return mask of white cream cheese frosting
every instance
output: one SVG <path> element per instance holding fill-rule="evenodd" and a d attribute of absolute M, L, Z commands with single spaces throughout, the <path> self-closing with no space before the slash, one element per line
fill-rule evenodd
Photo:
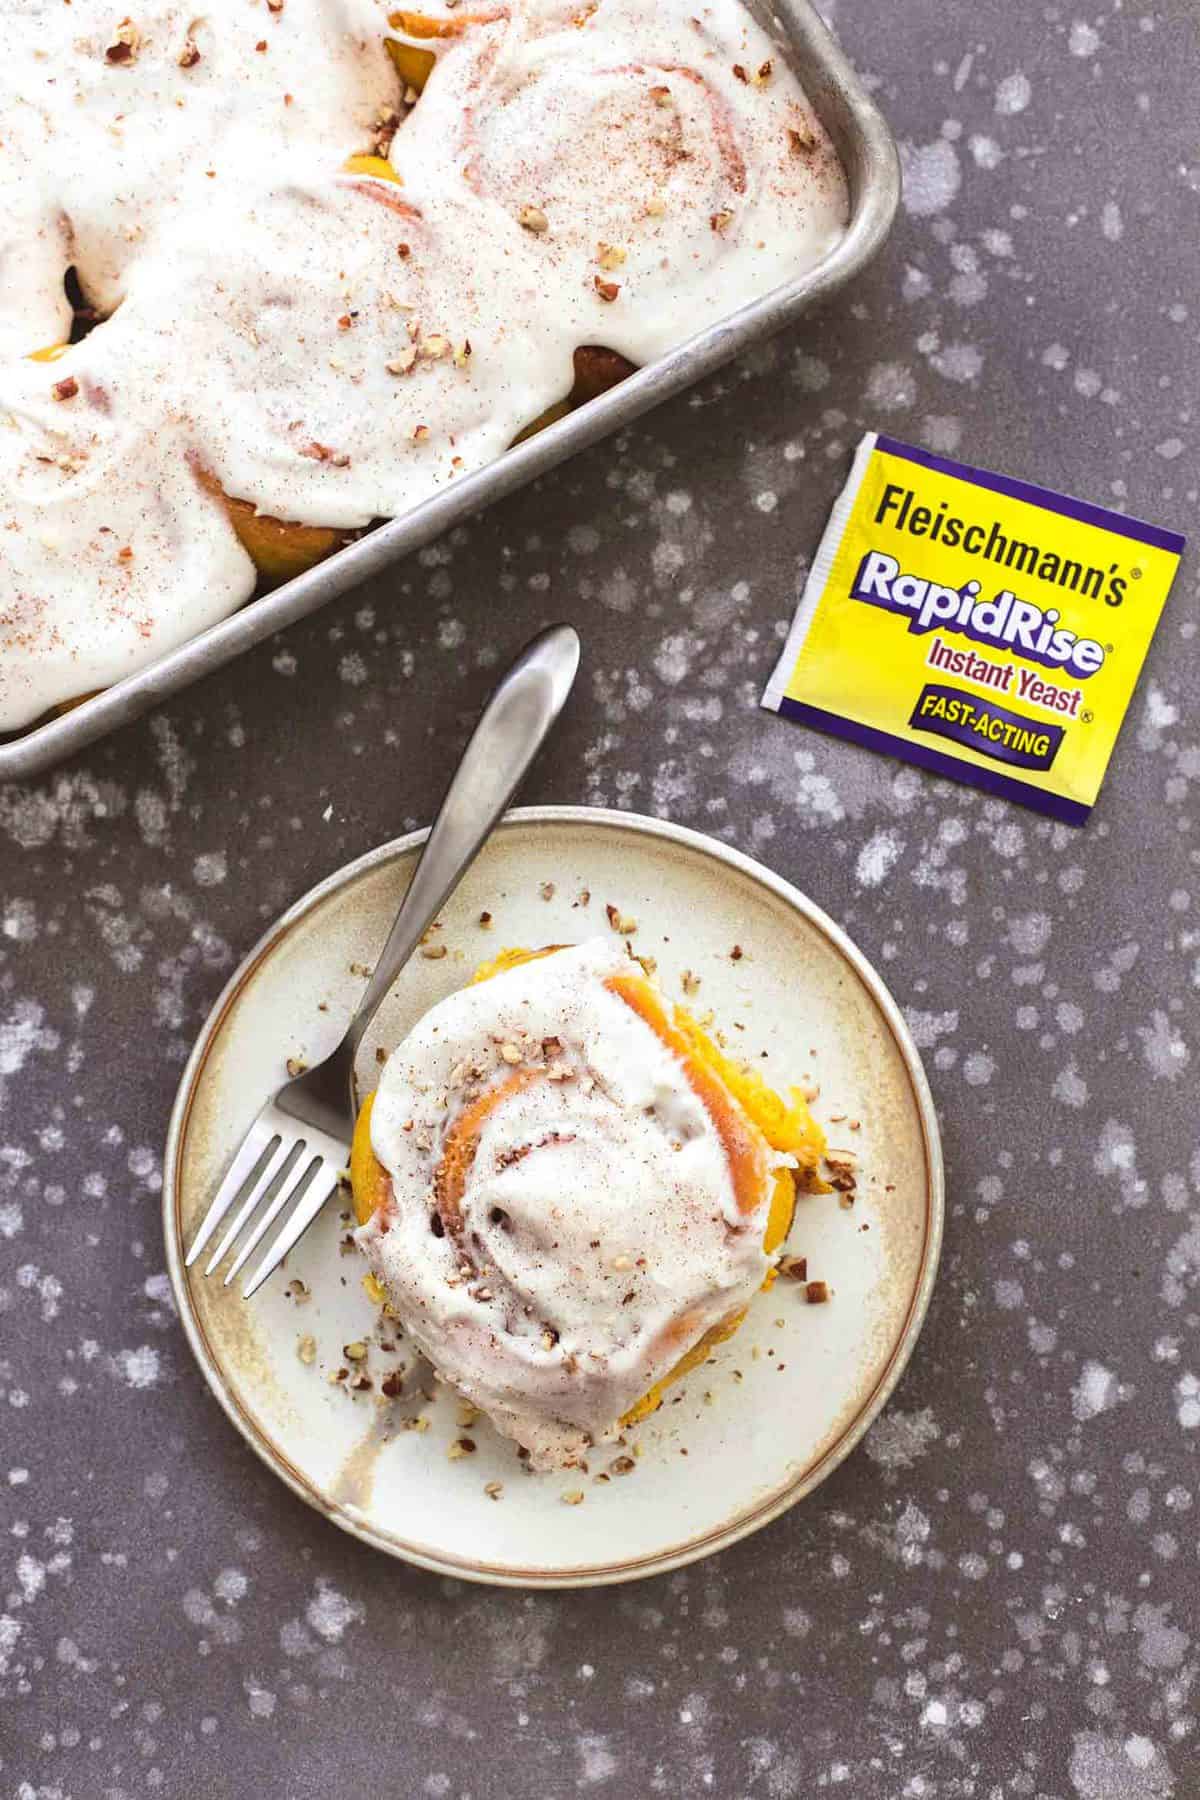
<path fill-rule="evenodd" d="M 124 19 L 95 0 L 0 0 L 8 31 L 0 104 L 0 730 L 20 729 L 51 706 L 111 681 L 226 614 L 251 595 L 257 578 L 225 518 L 221 492 L 293 523 L 355 529 L 400 513 L 494 456 L 571 386 L 573 350 L 598 343 L 643 364 L 825 255 L 845 228 L 846 186 L 834 154 L 777 48 L 737 0 L 518 1 L 422 9 L 451 35 L 407 34 L 438 58 L 420 101 L 392 137 L 403 95 L 384 39 L 406 36 L 372 0 L 218 0 L 202 15 L 156 0 Z M 26 359 L 69 335 L 72 313 L 63 284 L 68 267 L 102 322 L 52 363 Z M 389 141 L 395 181 L 342 172 L 347 159 Z M 125 556 L 114 605 L 110 538 Z"/>
<path fill-rule="evenodd" d="M 71 318 L 61 287 L 67 265 L 75 263 L 88 302 L 108 314 L 123 301 L 129 270 L 157 250 L 158 226 L 196 203 L 202 184 L 220 191 L 233 214 L 244 182 L 268 168 L 285 169 L 294 150 L 320 148 L 333 168 L 345 157 L 369 147 L 379 113 L 397 103 L 397 82 L 382 43 L 383 15 L 372 0 L 217 0 L 203 11 L 168 0 L 126 0 L 131 14 L 99 0 L 0 0 L 5 30 L 0 87 L 0 271 L 16 258 L 30 285 L 0 280 L 0 354 L 23 355 L 64 337 Z M 206 243 L 209 257 L 236 282 L 237 274 L 219 238 Z"/>
<path fill-rule="evenodd" d="M 702 1335 L 748 1305 L 769 1267 L 762 1245 L 774 1169 L 784 1162 L 750 1126 L 744 1127 L 753 1204 L 747 1208 L 726 1141 L 679 1057 L 610 983 L 638 972 L 621 947 L 599 938 L 514 968 L 446 998 L 423 1018 L 385 1064 L 371 1115 L 371 1146 L 390 1178 L 391 1195 L 356 1236 L 410 1336 L 444 1377 L 529 1451 L 534 1468 L 566 1465 L 618 1431 L 620 1419 Z"/>
<path fill-rule="evenodd" d="M 774 44 L 738 0 L 695 7 L 690 0 L 538 0 L 464 36 L 442 53 L 437 76 L 392 146 L 392 160 L 407 182 L 418 177 L 449 198 L 475 192 L 497 213 L 521 221 L 548 329 L 564 329 L 571 343 L 603 343 L 641 364 L 657 357 L 825 255 L 844 229 L 846 200 L 843 173 L 797 82 Z"/>

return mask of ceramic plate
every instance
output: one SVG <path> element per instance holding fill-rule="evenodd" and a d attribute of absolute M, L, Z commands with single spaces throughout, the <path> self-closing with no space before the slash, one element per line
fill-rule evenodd
<path fill-rule="evenodd" d="M 882 981 L 843 933 L 795 888 L 726 846 L 675 826 L 623 813 L 540 807 L 509 814 L 442 915 L 443 958 L 413 960 L 363 1043 L 358 1080 L 366 1093 L 378 1074 L 377 1048 L 392 1046 L 430 1005 L 464 983 L 476 964 L 502 946 L 572 942 L 609 929 L 607 905 L 637 920 L 634 950 L 653 959 L 667 996 L 679 998 L 685 969 L 702 979 L 688 1004 L 703 1016 L 711 1007 L 731 1046 L 780 1085 L 809 1074 L 821 1090 L 813 1108 L 834 1144 L 859 1155 L 856 1201 L 847 1208 L 836 1192 L 800 1200 L 788 1245 L 833 1292 L 828 1304 L 807 1304 L 803 1286 L 783 1279 L 757 1299 L 743 1328 L 620 1445 L 595 1451 L 587 1474 L 530 1475 L 482 1418 L 470 1427 L 475 1453 L 453 1457 L 457 1405 L 400 1337 L 390 1352 L 379 1347 L 382 1317 L 361 1286 L 365 1268 L 333 1203 L 253 1302 L 183 1269 L 182 1255 L 236 1147 L 291 1056 L 317 1062 L 338 1041 L 412 874 L 423 833 L 396 841 L 349 865 L 298 902 L 253 949 L 218 1001 L 188 1063 L 171 1121 L 163 1185 L 167 1259 L 181 1318 L 206 1380 L 248 1443 L 303 1499 L 367 1542 L 416 1564 L 464 1578 L 529 1586 L 591 1585 L 658 1573 L 715 1551 L 770 1521 L 810 1491 L 857 1443 L 899 1379 L 924 1317 L 935 1274 L 944 1212 L 937 1125 L 916 1049 Z M 351 1390 L 343 1345 L 368 1339 L 370 1388 Z M 384 1402 L 378 1384 L 397 1364 L 406 1364 L 402 1396 Z M 297 1303 L 287 1289 L 298 1276 L 312 1296 Z M 563 1494 L 583 1489 L 583 1504 L 564 1504 Z"/>

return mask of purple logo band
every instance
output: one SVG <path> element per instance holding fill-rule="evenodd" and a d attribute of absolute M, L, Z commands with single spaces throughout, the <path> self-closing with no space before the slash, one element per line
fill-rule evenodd
<path fill-rule="evenodd" d="M 1043 772 L 1049 770 L 1064 736 L 1064 727 L 1021 715 L 951 685 L 929 684 L 922 689 L 909 721 L 911 729 L 931 733 L 968 747 L 995 760 L 1019 768 Z"/>

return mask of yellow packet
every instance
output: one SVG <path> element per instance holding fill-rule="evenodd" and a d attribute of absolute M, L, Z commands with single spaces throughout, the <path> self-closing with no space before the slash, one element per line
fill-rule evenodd
<path fill-rule="evenodd" d="M 828 732 L 1012 800 L 1074 826 L 1087 822 L 1186 541 L 1174 533 L 1024 482 L 958 463 L 871 431 L 858 446 L 848 483 L 834 506 L 785 647 L 763 697 L 764 706 Z"/>

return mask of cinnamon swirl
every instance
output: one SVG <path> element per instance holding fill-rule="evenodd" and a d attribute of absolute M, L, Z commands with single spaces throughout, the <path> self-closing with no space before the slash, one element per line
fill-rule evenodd
<path fill-rule="evenodd" d="M 356 1134 L 352 1171 L 360 1244 L 407 1332 L 445 1379 L 526 1449 L 536 1469 L 567 1465 L 656 1403 L 661 1385 L 734 1328 L 771 1271 L 771 1254 L 786 1234 L 797 1186 L 813 1185 L 823 1139 L 798 1097 L 790 1107 L 733 1068 L 684 1012 L 671 1016 L 656 989 L 619 945 L 598 939 L 531 958 L 505 958 L 494 978 L 473 984 L 432 1009 L 391 1056 Z"/>

